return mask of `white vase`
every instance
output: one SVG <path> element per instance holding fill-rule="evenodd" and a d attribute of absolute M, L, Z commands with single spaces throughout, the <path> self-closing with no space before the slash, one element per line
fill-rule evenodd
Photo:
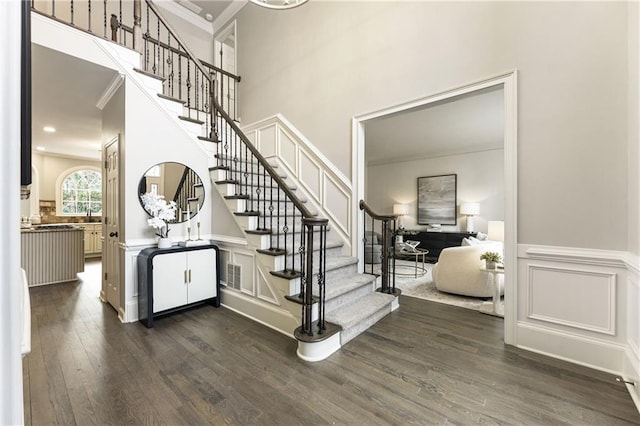
<path fill-rule="evenodd" d="M 172 246 L 171 240 L 168 238 L 159 238 L 157 247 L 162 249 L 169 248 Z"/>
<path fill-rule="evenodd" d="M 486 259 L 486 269 L 495 269 L 496 267 L 496 262 L 494 261 L 487 261 Z"/>

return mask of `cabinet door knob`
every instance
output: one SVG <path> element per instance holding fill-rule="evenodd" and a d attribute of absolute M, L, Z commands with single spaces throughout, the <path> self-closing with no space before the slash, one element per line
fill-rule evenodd
<path fill-rule="evenodd" d="M 111 237 L 116 237 L 118 236 L 118 232 L 110 232 L 109 235 Z"/>

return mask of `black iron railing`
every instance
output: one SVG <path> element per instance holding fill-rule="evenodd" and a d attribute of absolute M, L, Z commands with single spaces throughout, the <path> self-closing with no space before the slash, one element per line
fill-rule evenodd
<path fill-rule="evenodd" d="M 206 135 L 199 138 L 216 144 L 216 166 L 210 169 L 224 173 L 224 178 L 216 184 L 233 184 L 234 193 L 225 198 L 238 200 L 235 215 L 254 217 L 255 226 L 246 233 L 269 235 L 269 248 L 258 251 L 265 254 L 284 257 L 283 270 L 270 272 L 276 276 L 292 279 L 300 278 L 300 293 L 296 298 L 302 305 L 301 326 L 293 332 L 299 339 L 307 342 L 322 340 L 339 330 L 338 326 L 326 322 L 324 306 L 326 279 L 326 238 L 328 219 L 319 218 L 305 206 L 238 127 L 235 120 L 237 112 L 235 93 L 239 77 L 199 60 L 181 40 L 151 1 L 134 0 L 127 2 L 102 0 L 101 5 L 102 31 L 96 35 L 137 50 L 142 54 L 142 72 L 156 76 L 163 80 L 163 96 L 182 101 L 186 108 L 184 119 L 204 124 Z M 91 1 L 32 1 L 32 9 L 49 17 L 95 34 L 92 19 L 95 8 Z M 314 304 L 318 304 L 318 319 L 313 318 Z M 78 13 L 77 7 L 81 4 L 86 13 Z M 64 14 L 59 8 L 64 4 Z M 317 287 L 318 296 L 313 295 Z"/>
<path fill-rule="evenodd" d="M 388 294 L 398 295 L 401 291 L 395 287 L 395 271 L 396 267 L 395 262 L 396 259 L 395 254 L 396 249 L 395 242 L 395 237 L 397 234 L 397 215 L 384 215 L 376 214 L 362 199 L 359 204 L 360 210 L 363 211 L 365 263 L 364 272 L 375 275 L 380 276 L 381 280 L 381 288 L 377 290 Z M 380 265 L 379 270 L 376 265 Z"/>
<path fill-rule="evenodd" d="M 53 19 L 92 34 L 138 51 L 142 54 L 141 69 L 164 80 L 162 95 L 186 103 L 186 118 L 205 122 L 207 130 L 205 139 L 215 139 L 215 124 L 211 120 L 212 107 L 208 97 L 213 94 L 219 105 L 235 120 L 237 116 L 236 92 L 240 77 L 209 63 L 191 59 L 196 57 L 181 41 L 151 1 L 145 0 L 143 5 L 142 0 L 31 0 L 32 10 Z M 224 58 L 220 52 L 221 64 Z"/>

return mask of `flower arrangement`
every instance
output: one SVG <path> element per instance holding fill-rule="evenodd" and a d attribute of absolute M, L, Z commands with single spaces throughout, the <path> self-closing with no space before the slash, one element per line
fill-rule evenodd
<path fill-rule="evenodd" d="M 162 195 L 157 195 L 156 193 L 148 192 L 140 196 L 144 207 L 144 208 L 152 217 L 148 219 L 148 224 L 159 231 L 155 234 L 161 238 L 168 238 L 169 229 L 168 222 L 175 220 L 176 208 L 176 203 L 173 201 L 167 202 Z"/>

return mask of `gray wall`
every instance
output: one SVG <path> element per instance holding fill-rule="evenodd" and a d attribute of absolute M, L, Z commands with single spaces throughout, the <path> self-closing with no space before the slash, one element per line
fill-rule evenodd
<path fill-rule="evenodd" d="M 627 88 L 627 3 L 530 3 L 511 2 L 477 3 L 397 2 L 313 2 L 285 13 L 244 6 L 238 17 L 238 72 L 244 77 L 240 86 L 240 114 L 244 122 L 253 122 L 281 111 L 347 176 L 351 173 L 351 117 L 428 95 L 512 70 L 519 69 L 518 140 L 519 155 L 518 192 L 519 243 L 627 250 L 630 218 L 637 210 L 628 208 L 627 193 L 638 185 L 628 185 L 629 169 L 638 165 L 637 159 L 627 162 L 630 149 L 627 136 L 628 115 Z"/>
<path fill-rule="evenodd" d="M 367 166 L 366 200 L 375 212 L 381 214 L 393 214 L 393 203 L 410 204 L 410 213 L 402 218 L 403 226 L 408 229 L 427 229 L 427 226 L 417 225 L 417 177 L 455 173 L 457 177 L 457 226 L 441 226 L 444 231 L 466 231 L 466 217 L 459 214 L 459 205 L 463 202 L 480 202 L 480 214 L 474 218 L 474 230 L 487 233 L 487 220 L 504 220 L 504 151 L 499 149 L 479 152 L 420 159 Z"/>
<path fill-rule="evenodd" d="M 629 149 L 628 162 L 629 208 L 628 212 L 629 230 L 628 250 L 636 255 L 640 254 L 640 164 L 640 110 L 639 106 L 640 90 L 639 80 L 640 70 L 640 32 L 639 28 L 640 22 L 640 3 L 636 2 L 629 2 L 629 17 L 628 24 L 629 28 L 628 41 L 628 78 L 629 82 L 628 99 L 628 133 Z"/>

